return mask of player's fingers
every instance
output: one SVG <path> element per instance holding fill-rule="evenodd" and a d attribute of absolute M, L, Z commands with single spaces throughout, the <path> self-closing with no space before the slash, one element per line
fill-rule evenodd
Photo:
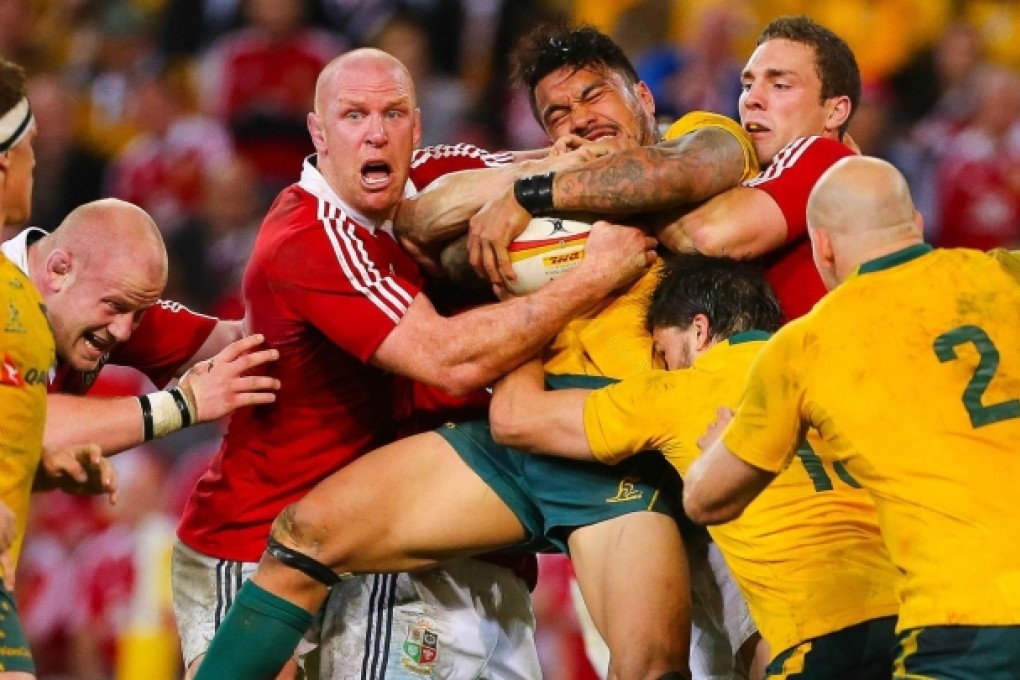
<path fill-rule="evenodd" d="M 8 548 L 0 555 L 0 567 L 3 571 L 3 580 L 5 588 L 10 592 L 13 592 L 15 588 L 15 571 L 12 553 Z"/>
<path fill-rule="evenodd" d="M 500 274 L 500 269 L 494 247 L 490 244 L 483 249 L 485 275 L 490 283 L 495 284 L 502 282 Z"/>
<path fill-rule="evenodd" d="M 275 349 L 267 349 L 242 355 L 235 362 L 238 369 L 237 373 L 242 373 L 251 368 L 259 366 L 275 360 L 279 358 L 279 352 Z"/>
<path fill-rule="evenodd" d="M 245 376 L 237 386 L 237 391 L 242 392 L 257 392 L 278 390 L 280 387 L 280 380 L 265 376 Z"/>
<path fill-rule="evenodd" d="M 271 404 L 275 402 L 276 398 L 275 392 L 246 392 L 239 395 L 238 401 L 239 407 L 244 406 L 253 406 Z"/>
<path fill-rule="evenodd" d="M 501 275 L 508 281 L 516 281 L 516 274 L 513 269 L 507 248 L 497 247 L 494 248 L 496 255 L 497 262 Z"/>
<path fill-rule="evenodd" d="M 231 343 L 221 350 L 215 358 L 216 363 L 233 361 L 250 351 L 264 342 L 264 336 L 261 334 L 252 334 L 252 335 L 244 337 Z"/>

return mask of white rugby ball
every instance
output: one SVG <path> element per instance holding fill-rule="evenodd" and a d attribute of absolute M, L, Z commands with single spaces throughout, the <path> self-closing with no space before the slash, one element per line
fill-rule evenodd
<path fill-rule="evenodd" d="M 590 223 L 547 216 L 533 218 L 525 229 L 509 246 L 509 257 L 517 279 L 507 283 L 508 290 L 517 295 L 524 295 L 539 289 L 573 268 L 583 259 L 586 240 L 591 229 Z"/>

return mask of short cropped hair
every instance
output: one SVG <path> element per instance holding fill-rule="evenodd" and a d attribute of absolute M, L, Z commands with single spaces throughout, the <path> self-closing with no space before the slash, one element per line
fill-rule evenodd
<path fill-rule="evenodd" d="M 511 75 L 514 83 L 526 89 L 533 114 L 540 120 L 536 105 L 535 90 L 538 82 L 554 71 L 564 68 L 570 69 L 572 73 L 585 69 L 618 72 L 628 83 L 636 85 L 641 80 L 632 63 L 620 47 L 608 36 L 592 26 L 583 25 L 573 29 L 563 20 L 541 24 L 522 38 L 511 56 Z"/>
<path fill-rule="evenodd" d="M 774 332 L 783 324 L 784 314 L 775 292 L 766 279 L 762 267 L 757 263 L 691 253 L 674 255 L 667 263 L 662 276 L 652 296 L 646 315 L 646 326 L 649 331 L 659 328 L 673 327 L 687 329 L 697 314 L 704 314 L 709 320 L 711 337 L 719 341 L 725 340 L 737 333 L 752 330 Z"/>
<path fill-rule="evenodd" d="M 16 106 L 23 98 L 27 97 L 26 74 L 22 67 L 10 61 L 0 58 L 0 115 L 4 115 Z"/>
<path fill-rule="evenodd" d="M 784 16 L 771 21 L 761 32 L 756 43 L 758 46 L 772 39 L 783 39 L 807 45 L 812 48 L 815 54 L 816 67 L 821 83 L 821 101 L 839 96 L 847 96 L 851 103 L 851 114 L 839 130 L 840 138 L 845 134 L 850 120 L 856 111 L 860 102 L 862 89 L 860 70 L 853 51 L 845 41 L 829 29 L 804 16 Z"/>

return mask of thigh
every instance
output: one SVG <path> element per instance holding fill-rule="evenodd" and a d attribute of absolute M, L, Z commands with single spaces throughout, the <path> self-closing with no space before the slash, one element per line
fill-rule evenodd
<path fill-rule="evenodd" d="M 646 654 L 686 666 L 690 641 L 690 591 L 686 559 L 678 527 L 670 516 L 652 512 L 636 512 L 575 530 L 569 540 L 571 557 L 580 589 L 596 626 L 611 651 L 614 668 L 623 655 Z"/>
<path fill-rule="evenodd" d="M 320 483 L 288 511 L 302 534 L 302 546 L 314 546 L 313 557 L 343 572 L 366 573 L 409 570 L 433 566 L 438 561 L 485 552 L 518 543 L 525 538 L 524 529 L 511 510 L 475 472 L 463 462 L 448 442 L 433 431 L 403 439 L 364 455 Z"/>
<path fill-rule="evenodd" d="M 12 680 L 30 679 L 35 677 L 35 665 L 23 630 L 19 618 L 16 605 L 11 594 L 0 581 L 0 635 L 2 639 L 0 646 L 0 670 L 7 671 L 0 676 Z"/>
<path fill-rule="evenodd" d="M 526 585 L 508 569 L 476 560 L 457 560 L 438 568 L 411 573 L 362 576 L 344 582 L 335 587 L 324 610 L 321 623 L 321 677 L 371 680 L 384 677 L 388 680 L 432 677 L 456 680 L 489 677 L 511 680 L 533 680 L 541 677 L 534 641 L 534 618 Z"/>

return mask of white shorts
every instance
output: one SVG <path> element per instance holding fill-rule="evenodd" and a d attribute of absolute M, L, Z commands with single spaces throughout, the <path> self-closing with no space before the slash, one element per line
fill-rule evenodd
<path fill-rule="evenodd" d="M 758 631 L 749 611 L 746 601 L 734 579 L 719 549 L 713 541 L 707 539 L 704 543 L 695 540 L 687 542 L 692 594 L 692 615 L 691 666 L 693 678 L 700 680 L 725 680 L 742 677 L 747 670 L 735 668 L 735 656 L 745 642 Z"/>
<path fill-rule="evenodd" d="M 700 537 L 694 532 L 685 532 L 684 538 L 689 564 L 692 595 L 692 626 L 690 656 L 690 668 L 693 680 L 731 680 L 744 677 L 746 671 L 735 668 L 735 656 L 740 647 L 758 631 L 745 600 L 717 546 L 705 535 Z M 609 651 L 587 612 L 578 586 L 575 580 L 571 585 L 571 595 L 582 628 L 587 655 L 593 666 L 603 679 L 608 673 Z"/>
<path fill-rule="evenodd" d="M 477 560 L 459 560 L 435 569 L 420 572 L 358 577 L 335 585 L 320 621 L 320 677 L 338 680 L 419 679 L 468 680 L 481 677 L 497 680 L 536 680 L 542 677 L 534 638 L 535 620 L 527 587 L 511 570 Z"/>
<path fill-rule="evenodd" d="M 511 570 L 476 560 L 462 560 L 423 572 L 354 577 L 335 586 L 325 607 L 298 648 L 298 660 L 315 650 L 321 678 L 332 680 L 415 679 L 430 678 L 456 680 L 486 677 L 501 680 L 534 680 L 542 677 L 534 640 L 535 622 L 527 587 Z M 205 651 L 243 582 L 253 575 L 258 563 L 235 562 L 208 557 L 178 541 L 174 549 L 172 571 L 174 608 L 186 667 Z"/>

